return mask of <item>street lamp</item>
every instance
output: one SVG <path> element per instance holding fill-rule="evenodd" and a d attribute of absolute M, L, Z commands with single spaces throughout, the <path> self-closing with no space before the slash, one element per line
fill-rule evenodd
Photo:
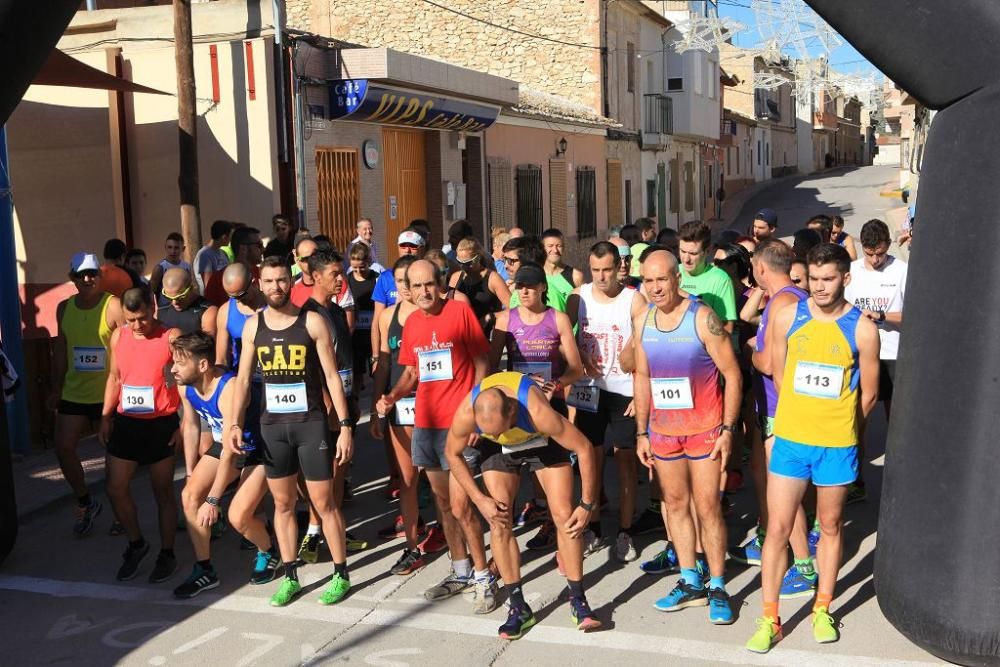
<path fill-rule="evenodd" d="M 557 157 L 564 156 L 567 149 L 567 142 L 564 137 L 559 140 L 557 145 L 557 149 L 556 153 Z"/>

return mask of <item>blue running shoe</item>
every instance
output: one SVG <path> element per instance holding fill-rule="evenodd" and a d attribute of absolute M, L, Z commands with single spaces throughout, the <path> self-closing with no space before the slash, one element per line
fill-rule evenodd
<path fill-rule="evenodd" d="M 762 540 L 759 535 L 752 538 L 739 547 L 730 552 L 730 558 L 737 562 L 749 565 L 760 566 L 761 564 Z"/>
<path fill-rule="evenodd" d="M 655 575 L 678 572 L 680 568 L 679 561 L 675 550 L 672 544 L 668 542 L 665 549 L 656 554 L 652 559 L 644 562 L 640 565 L 640 569 L 646 574 Z"/>
<path fill-rule="evenodd" d="M 683 580 L 680 580 L 672 591 L 666 596 L 656 601 L 653 606 L 659 611 L 670 612 L 678 611 L 687 607 L 698 606 L 704 606 L 708 604 L 707 592 L 705 588 L 695 588 Z"/>
<path fill-rule="evenodd" d="M 814 559 L 816 556 L 821 535 L 819 530 L 813 529 L 807 533 L 808 548 L 810 554 Z"/>
<path fill-rule="evenodd" d="M 791 599 L 803 597 L 812 597 L 816 588 L 818 577 L 814 575 L 811 579 L 802 575 L 796 566 L 792 565 L 784 577 L 782 583 L 779 596 L 780 599 Z"/>
<path fill-rule="evenodd" d="M 718 588 L 710 588 L 707 595 L 709 608 L 709 619 L 712 624 L 721 625 L 728 625 L 733 623 L 735 619 L 730 604 L 730 599 L 728 594 L 724 589 Z"/>

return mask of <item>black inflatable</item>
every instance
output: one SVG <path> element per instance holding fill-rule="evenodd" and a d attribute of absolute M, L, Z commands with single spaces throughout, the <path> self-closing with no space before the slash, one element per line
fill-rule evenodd
<path fill-rule="evenodd" d="M 5 123 L 77 10 L 81 4 L 79 0 L 50 0 L 38 1 L 16 0 L 0 0 L 0 94 L 0 125 Z M 0 402 L 0 505 L 0 563 L 13 547 L 17 532 L 17 518 L 11 470 L 6 410 Z"/>
<path fill-rule="evenodd" d="M 929 108 L 938 109 L 923 157 L 919 196 L 921 225 L 912 252 L 905 307 L 905 320 L 886 458 L 875 566 L 875 586 L 880 607 L 895 627 L 916 644 L 946 660 L 969 665 L 1000 665 L 1000 335 L 1000 221 L 1000 133 L 996 130 L 1000 109 L 1000 3 L 993 0 L 806 0 L 810 5 L 885 74 Z"/>

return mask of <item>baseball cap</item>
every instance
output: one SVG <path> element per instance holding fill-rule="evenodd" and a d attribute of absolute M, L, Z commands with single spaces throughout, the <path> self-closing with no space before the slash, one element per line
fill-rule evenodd
<path fill-rule="evenodd" d="M 74 273 L 78 273 L 89 270 L 100 271 L 100 264 L 96 255 L 91 253 L 79 252 L 72 256 L 70 270 Z"/>
<path fill-rule="evenodd" d="M 756 213 L 754 217 L 755 220 L 762 220 L 768 223 L 769 226 L 776 227 L 778 223 L 778 217 L 774 210 L 769 208 L 763 208 Z"/>
<path fill-rule="evenodd" d="M 536 264 L 529 263 L 521 266 L 514 275 L 514 284 L 533 285 L 543 284 L 547 282 L 544 270 Z"/>
<path fill-rule="evenodd" d="M 405 244 L 417 246 L 424 246 L 425 244 L 422 236 L 414 231 L 403 231 L 398 238 L 398 245 L 403 245 Z"/>

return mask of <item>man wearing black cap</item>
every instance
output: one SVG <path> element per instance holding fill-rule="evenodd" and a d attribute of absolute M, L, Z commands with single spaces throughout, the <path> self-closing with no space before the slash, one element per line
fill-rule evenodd
<path fill-rule="evenodd" d="M 777 227 L 778 221 L 777 215 L 773 209 L 767 208 L 763 208 L 756 213 L 750 230 L 750 234 L 758 244 L 764 239 L 772 236 L 775 232 Z"/>

